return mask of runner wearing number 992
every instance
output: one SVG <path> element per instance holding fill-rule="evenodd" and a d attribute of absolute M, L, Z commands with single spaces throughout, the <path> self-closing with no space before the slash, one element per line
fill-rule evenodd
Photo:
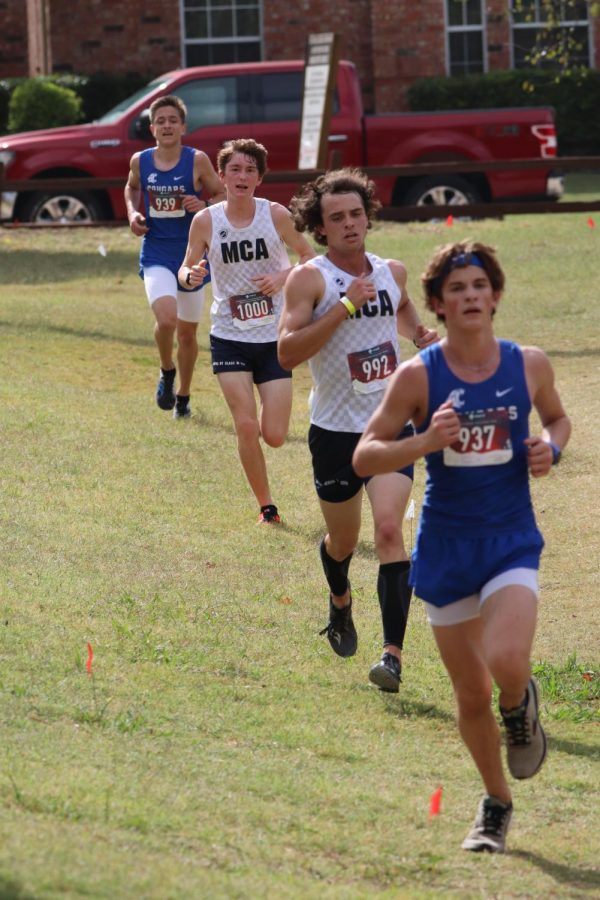
<path fill-rule="evenodd" d="M 303 263 L 315 255 L 309 243 L 295 228 L 288 210 L 281 205 L 253 195 L 267 169 L 267 150 L 253 139 L 237 139 L 226 144 L 217 157 L 218 174 L 226 190 L 226 200 L 199 213 L 192 222 L 186 254 L 178 275 L 180 284 L 193 287 L 202 282 L 206 268 L 202 258 L 205 252 L 210 263 L 212 295 L 210 339 L 213 369 L 233 418 L 241 463 L 250 486 L 259 503 L 259 523 L 280 523 L 280 517 L 272 497 L 260 438 L 273 447 L 281 446 L 287 434 L 292 402 L 291 374 L 280 366 L 277 359 L 277 326 L 282 303 L 282 288 L 292 268 L 285 247 L 292 249 Z M 254 383 L 258 390 L 260 411 L 257 415 Z"/>
<path fill-rule="evenodd" d="M 402 522 L 412 485 L 412 466 L 374 478 L 359 477 L 352 467 L 352 453 L 400 360 L 398 332 L 422 348 L 437 340 L 437 333 L 423 326 L 406 290 L 407 272 L 402 263 L 365 252 L 365 239 L 376 209 L 373 183 L 359 170 L 345 169 L 330 172 L 307 185 L 290 204 L 297 228 L 311 232 L 316 241 L 327 248 L 325 254 L 295 269 L 286 283 L 284 309 L 280 321 L 279 356 L 282 366 L 291 369 L 308 359 L 313 381 L 309 438 L 315 485 L 327 530 L 319 551 L 329 589 L 329 622 L 324 631 L 334 652 L 343 657 L 355 655 L 357 644 L 348 574 L 351 558 L 359 538 L 363 484 L 371 504 L 379 569 L 377 586 L 383 626 L 383 657 L 371 669 L 369 679 L 383 691 L 398 692 L 401 673 L 401 654 L 410 606 L 409 563 L 402 536 Z"/>

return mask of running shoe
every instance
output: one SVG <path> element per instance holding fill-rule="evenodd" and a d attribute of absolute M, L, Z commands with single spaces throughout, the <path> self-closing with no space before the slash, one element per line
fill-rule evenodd
<path fill-rule="evenodd" d="M 545 733 L 539 721 L 538 714 L 538 688 L 534 679 L 530 678 L 524 699 L 521 705 L 515 708 L 506 710 L 500 707 L 500 711 L 506 732 L 507 746 L 507 762 L 510 773 L 515 779 L 524 779 L 532 777 L 539 771 L 546 757 L 547 746 Z"/>
<path fill-rule="evenodd" d="M 176 368 L 166 371 L 161 368 L 161 373 L 157 387 L 156 394 L 156 401 L 158 406 L 164 410 L 172 410 L 176 402 L 176 397 L 174 389 L 174 383 L 176 375 Z"/>
<path fill-rule="evenodd" d="M 173 417 L 175 420 L 191 418 L 192 413 L 189 403 L 189 397 L 180 397 L 179 394 L 176 398 L 176 403 L 173 412 Z"/>
<path fill-rule="evenodd" d="M 336 654 L 342 657 L 351 657 L 357 652 L 357 633 L 353 622 L 351 609 L 352 605 L 352 599 L 350 594 L 350 601 L 346 607 L 339 608 L 334 605 L 330 594 L 329 603 L 329 621 L 326 627 L 319 632 L 320 636 L 326 634 L 332 648 Z"/>
<path fill-rule="evenodd" d="M 277 507 L 272 504 L 261 507 L 258 519 L 258 524 L 281 524 L 281 519 L 278 513 Z"/>
<path fill-rule="evenodd" d="M 398 692 L 401 679 L 401 662 L 395 655 L 389 652 L 384 652 L 380 660 L 370 669 L 369 676 L 370 681 L 383 691 L 388 692 Z"/>
<path fill-rule="evenodd" d="M 462 844 L 462 849 L 477 852 L 492 852 L 503 853 L 505 849 L 505 842 L 511 819 L 513 808 L 512 803 L 507 804 L 492 796 L 484 796 L 480 802 L 476 818 L 473 826 Z"/>

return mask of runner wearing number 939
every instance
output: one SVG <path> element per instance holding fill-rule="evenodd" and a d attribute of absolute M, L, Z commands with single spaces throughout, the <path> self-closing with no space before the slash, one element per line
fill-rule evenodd
<path fill-rule="evenodd" d="M 320 547 L 321 560 L 329 587 L 329 623 L 323 631 L 338 656 L 353 656 L 357 649 L 348 571 L 360 532 L 363 484 L 373 512 L 376 551 L 380 562 L 377 587 L 383 626 L 383 657 L 371 669 L 369 679 L 383 691 L 398 692 L 401 672 L 401 655 L 410 604 L 409 563 L 403 541 L 402 522 L 412 485 L 412 466 L 373 478 L 362 478 L 352 469 L 352 453 L 400 359 L 398 332 L 422 348 L 439 339 L 436 332 L 423 326 L 406 290 L 407 271 L 402 263 L 365 252 L 365 239 L 378 204 L 374 197 L 374 185 L 359 169 L 334 170 L 307 185 L 291 204 L 297 228 L 311 232 L 316 241 L 327 248 L 325 254 L 296 269 L 287 281 L 279 337 L 279 357 L 283 367 L 291 369 L 308 359 L 313 381 L 309 438 L 316 489 L 327 530 Z"/>

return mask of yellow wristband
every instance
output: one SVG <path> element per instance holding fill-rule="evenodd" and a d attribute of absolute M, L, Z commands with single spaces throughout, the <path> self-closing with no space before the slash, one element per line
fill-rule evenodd
<path fill-rule="evenodd" d="M 351 301 L 345 296 L 340 298 L 340 302 L 344 305 L 350 316 L 356 314 L 356 309 Z"/>

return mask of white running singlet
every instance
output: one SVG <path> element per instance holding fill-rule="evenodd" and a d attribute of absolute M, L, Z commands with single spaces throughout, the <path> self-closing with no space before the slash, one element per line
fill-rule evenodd
<path fill-rule="evenodd" d="M 285 270 L 291 266 L 286 248 L 273 223 L 270 200 L 254 197 L 255 213 L 252 222 L 244 228 L 235 228 L 226 217 L 224 202 L 209 207 L 212 223 L 212 236 L 208 254 L 210 266 L 213 301 L 211 308 L 211 332 L 215 337 L 244 342 L 255 343 L 276 341 L 278 324 L 283 302 L 283 292 L 279 291 L 270 297 L 261 294 L 251 280 L 252 277 Z"/>
<path fill-rule="evenodd" d="M 362 433 L 371 415 L 379 404 L 388 380 L 401 361 L 396 316 L 401 298 L 401 292 L 386 261 L 371 253 L 366 253 L 372 268 L 371 278 L 376 287 L 376 298 L 342 322 L 328 342 L 309 361 L 314 386 L 311 395 L 311 423 L 331 431 Z M 313 313 L 313 320 L 319 319 L 340 300 L 355 277 L 333 265 L 326 256 L 319 256 L 308 263 L 319 269 L 325 281 L 325 291 Z"/>

